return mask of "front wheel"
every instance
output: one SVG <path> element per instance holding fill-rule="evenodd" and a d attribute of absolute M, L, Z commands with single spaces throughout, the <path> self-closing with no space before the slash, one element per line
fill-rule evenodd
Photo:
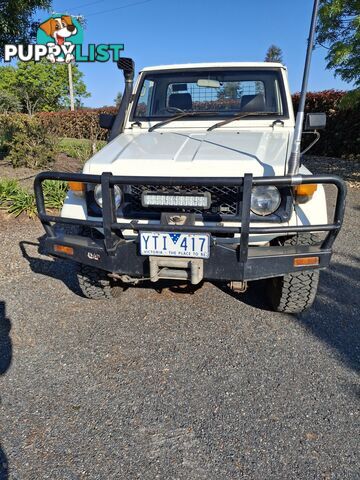
<path fill-rule="evenodd" d="M 309 308 L 313 303 L 316 296 L 319 280 L 319 272 L 314 270 L 297 272 L 274 278 L 268 280 L 268 292 L 270 301 L 272 306 L 275 311 L 286 313 L 300 313 Z M 297 244 L 306 245 L 314 245 L 319 241 L 315 234 L 306 234 L 284 240 L 281 244 L 288 245 L 293 245 Z"/>
<path fill-rule="evenodd" d="M 106 299 L 110 299 L 118 297 L 121 293 L 123 289 L 115 283 L 112 279 L 107 276 L 106 272 L 86 265 L 80 265 L 77 273 L 78 283 L 81 291 L 86 298 L 97 300 Z"/>
<path fill-rule="evenodd" d="M 269 295 L 272 306 L 275 311 L 286 313 L 299 313 L 310 307 L 313 303 L 316 296 L 319 279 L 319 272 L 315 271 L 313 272 L 306 271 L 302 272 L 298 272 L 275 278 L 269 280 Z"/>

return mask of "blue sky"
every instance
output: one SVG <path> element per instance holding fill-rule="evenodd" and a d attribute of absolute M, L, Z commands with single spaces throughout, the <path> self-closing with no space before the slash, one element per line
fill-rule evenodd
<path fill-rule="evenodd" d="M 268 46 L 274 43 L 282 48 L 284 55 L 284 63 L 288 66 L 291 90 L 295 92 L 301 88 L 302 73 L 313 0 L 225 0 L 219 1 L 208 0 L 54 0 L 53 9 L 57 13 L 82 14 L 86 18 L 85 43 L 124 43 L 125 49 L 122 55 L 134 58 L 137 72 L 144 66 L 173 63 L 224 61 L 263 61 Z M 112 105 L 117 92 L 123 89 L 122 75 L 113 63 L 82 64 L 80 68 L 85 75 L 85 80 L 92 97 L 86 100 L 86 106 L 94 106 Z M 333 72 L 325 69 L 326 49 L 318 48 L 314 52 L 310 84 L 310 90 L 315 91 L 334 88 L 339 89 L 348 89 L 352 86 L 334 77 Z M 38 18 L 43 21 L 48 15 L 44 12 L 39 12 Z"/>

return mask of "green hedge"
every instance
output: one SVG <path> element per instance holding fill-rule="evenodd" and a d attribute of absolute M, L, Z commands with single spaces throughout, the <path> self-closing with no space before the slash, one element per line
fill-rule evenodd
<path fill-rule="evenodd" d="M 52 134 L 58 137 L 76 138 L 80 139 L 84 138 L 92 140 L 106 140 L 107 136 L 107 130 L 100 128 L 98 119 L 100 113 L 107 113 L 116 114 L 116 107 L 106 107 L 108 108 L 96 109 L 83 109 L 72 112 L 70 111 L 44 112 L 38 113 L 36 116 L 47 129 Z"/>
<path fill-rule="evenodd" d="M 312 93 L 307 95 L 306 112 L 325 112 L 328 117 L 327 129 L 321 133 L 321 141 L 311 150 L 314 154 L 340 157 L 360 153 L 360 109 L 355 107 L 346 109 L 340 108 L 340 102 L 345 92 L 333 90 Z M 107 107 L 100 109 L 83 109 L 73 112 L 67 111 L 38 113 L 36 117 L 49 133 L 57 137 L 83 138 L 93 140 L 106 140 L 107 131 L 99 127 L 98 120 L 99 113 L 116 113 L 116 107 Z M 293 99 L 294 107 L 296 112 L 299 100 L 299 94 L 294 94 Z"/>

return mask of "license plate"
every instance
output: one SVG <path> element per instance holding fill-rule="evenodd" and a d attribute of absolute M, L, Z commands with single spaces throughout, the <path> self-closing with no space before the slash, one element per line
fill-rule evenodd
<path fill-rule="evenodd" d="M 172 256 L 179 257 L 202 258 L 209 258 L 210 252 L 210 234 L 171 233 L 155 232 L 140 232 L 140 245 L 141 255 L 156 256 Z"/>

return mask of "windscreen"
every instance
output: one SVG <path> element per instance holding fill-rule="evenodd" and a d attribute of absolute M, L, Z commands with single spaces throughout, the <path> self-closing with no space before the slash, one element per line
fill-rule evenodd
<path fill-rule="evenodd" d="M 270 112 L 280 116 L 285 114 L 284 109 L 284 89 L 280 72 L 275 70 L 243 70 L 167 72 L 146 75 L 140 87 L 140 93 L 137 98 L 133 118 L 167 118 L 183 112 L 208 112 L 209 116 L 224 117 L 230 116 L 243 112 Z"/>

